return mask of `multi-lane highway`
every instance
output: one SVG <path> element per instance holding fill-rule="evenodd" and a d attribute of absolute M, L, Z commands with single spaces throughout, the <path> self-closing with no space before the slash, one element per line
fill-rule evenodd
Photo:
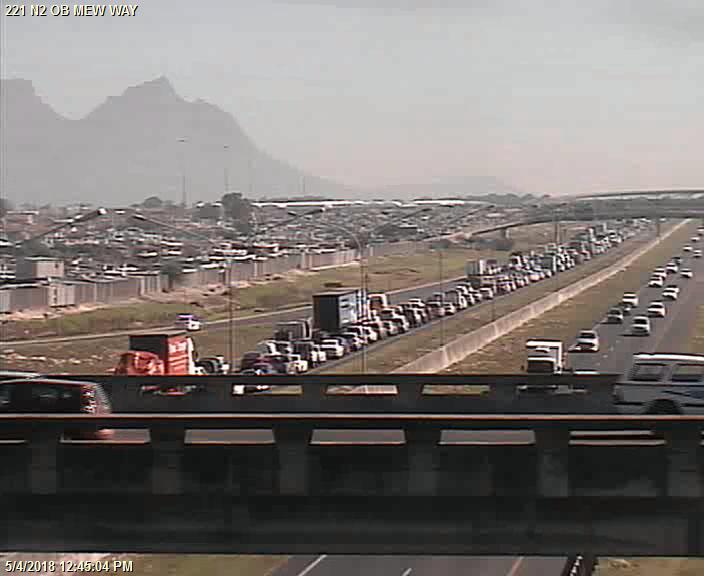
<path fill-rule="evenodd" d="M 690 279 L 682 278 L 679 273 L 669 275 L 666 284 L 676 284 L 682 289 L 676 302 L 665 300 L 667 311 L 666 318 L 651 318 L 652 334 L 647 337 L 629 335 L 632 318 L 645 312 L 649 303 L 654 300 L 662 300 L 662 289 L 644 287 L 638 292 L 639 305 L 625 320 L 624 325 L 598 323 L 594 328 L 600 334 L 600 351 L 596 353 L 570 353 L 571 364 L 575 369 L 596 370 L 600 372 L 622 373 L 629 368 L 632 355 L 638 352 L 671 351 L 687 351 L 687 346 L 704 293 L 701 289 L 704 282 L 704 259 L 697 259 L 685 253 L 681 265 L 693 270 L 695 276 Z M 273 576 L 328 576 L 366 574 L 373 576 L 392 575 L 403 576 L 473 574 L 484 576 L 559 576 L 566 558 L 458 557 L 408 557 L 324 556 L 315 557 L 295 557 L 275 572 Z M 621 300 L 622 293 L 612 295 L 614 306 Z M 679 251 L 670 256 L 683 254 Z"/>
<path fill-rule="evenodd" d="M 272 576 L 357 576 L 361 574 L 368 576 L 454 576 L 458 575 L 487 576 L 559 576 L 565 562 L 564 558 L 518 557 L 463 557 L 385 556 L 303 556 L 295 557 L 274 572 Z"/>
<path fill-rule="evenodd" d="M 631 311 L 631 315 L 625 317 L 623 324 L 606 324 L 601 321 L 593 328 L 599 334 L 600 350 L 595 353 L 570 353 L 570 363 L 575 369 L 586 370 L 594 370 L 606 373 L 625 373 L 630 367 L 632 356 L 640 352 L 688 352 L 688 344 L 693 332 L 699 306 L 704 303 L 704 258 L 694 258 L 690 255 L 679 252 L 670 256 L 683 255 L 682 267 L 689 268 L 693 271 L 694 277 L 690 279 L 682 278 L 679 273 L 668 275 L 665 285 L 674 284 L 681 288 L 678 300 L 670 301 L 662 298 L 663 289 L 645 286 L 638 291 L 639 306 Z M 632 319 L 635 315 L 645 315 L 649 303 L 656 300 L 664 302 L 667 312 L 665 318 L 651 318 L 651 336 L 634 336 L 630 334 Z M 619 302 L 623 294 L 612 294 L 614 307 Z M 667 261 L 660 264 L 665 267 Z"/>
<path fill-rule="evenodd" d="M 124 330 L 93 334 L 88 334 L 60 337 L 50 337 L 20 340 L 10 340 L 0 341 L 0 348 L 5 347 L 16 348 L 23 345 L 61 343 L 85 340 L 92 340 L 117 337 L 149 332 L 172 329 L 174 325 L 170 325 L 141 330 Z M 265 312 L 234 318 L 234 326 L 243 326 L 290 321 L 300 319 L 312 315 L 312 306 L 296 306 L 272 312 Z M 464 277 L 453 277 L 438 282 L 434 282 L 388 292 L 390 302 L 396 304 L 412 298 L 419 298 L 426 299 L 442 288 L 464 279 Z M 229 326 L 229 319 L 225 319 L 207 322 L 202 331 L 210 331 L 227 330 Z"/>

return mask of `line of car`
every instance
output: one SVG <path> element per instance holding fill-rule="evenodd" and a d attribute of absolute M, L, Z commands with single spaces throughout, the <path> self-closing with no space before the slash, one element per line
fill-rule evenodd
<path fill-rule="evenodd" d="M 645 310 L 645 314 L 633 315 L 633 311 L 638 308 L 640 304 L 638 295 L 634 292 L 625 292 L 618 304 L 609 310 L 603 323 L 608 324 L 624 324 L 626 316 L 632 317 L 629 333 L 634 336 L 649 336 L 652 331 L 651 318 L 665 318 L 667 313 L 666 301 L 674 301 L 678 299 L 681 290 L 679 286 L 668 282 L 668 278 L 679 277 L 686 280 L 694 278 L 694 273 L 691 268 L 682 266 L 684 255 L 691 255 L 694 258 L 702 258 L 702 249 L 693 249 L 691 245 L 684 245 L 683 250 L 683 255 L 675 255 L 664 267 L 659 267 L 654 270 L 648 283 L 649 288 L 662 288 L 661 299 L 651 300 Z M 570 352 L 598 352 L 600 348 L 599 336 L 596 330 L 583 330 L 578 334 L 575 344 L 570 348 Z M 704 228 L 700 228 L 699 236 L 690 238 L 692 242 L 699 242 L 704 233 Z"/>

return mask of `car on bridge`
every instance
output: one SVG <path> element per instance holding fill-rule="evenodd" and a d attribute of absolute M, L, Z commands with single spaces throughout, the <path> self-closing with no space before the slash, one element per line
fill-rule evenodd
<path fill-rule="evenodd" d="M 666 308 L 663 302 L 659 301 L 652 301 L 648 307 L 647 312 L 648 317 L 665 317 L 667 312 Z"/>
<path fill-rule="evenodd" d="M 680 270 L 680 275 L 681 277 L 691 279 L 693 276 L 693 271 L 688 268 L 684 268 Z"/>
<path fill-rule="evenodd" d="M 94 382 L 54 379 L 41 377 L 33 378 L 15 379 L 0 381 L 0 414 L 16 413 L 25 414 L 43 413 L 58 414 L 92 414 L 96 415 L 112 413 L 112 407 L 108 396 L 101 385 Z M 100 429 L 96 430 L 67 430 L 64 434 L 64 438 L 80 440 L 111 439 L 114 435 L 113 430 Z M 13 439 L 4 435 L 1 439 Z"/>
<path fill-rule="evenodd" d="M 614 397 L 619 412 L 629 414 L 633 413 L 660 414 L 704 414 L 704 402 L 701 389 L 704 384 L 704 356 L 691 354 L 651 353 L 634 354 L 632 367 L 615 387 Z"/>
<path fill-rule="evenodd" d="M 631 330 L 631 335 L 642 336 L 649 336 L 651 333 L 651 324 L 649 318 L 646 316 L 635 316 L 632 323 Z"/>

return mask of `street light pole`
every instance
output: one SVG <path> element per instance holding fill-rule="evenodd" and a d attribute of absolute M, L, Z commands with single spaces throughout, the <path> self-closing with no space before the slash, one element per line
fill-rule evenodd
<path fill-rule="evenodd" d="M 229 323 L 228 330 L 228 345 L 230 372 L 234 370 L 236 364 L 234 309 L 234 304 L 232 282 L 232 262 L 228 261 L 227 267 L 223 272 L 223 282 L 227 288 L 228 306 L 228 319 Z M 164 222 L 135 213 L 130 216 L 133 219 L 142 222 L 146 222 L 169 229 L 171 229 L 197 237 L 207 242 L 211 247 L 217 244 L 210 237 Z"/>
<path fill-rule="evenodd" d="M 227 194 L 229 189 L 228 159 L 229 160 L 228 156 L 229 144 L 225 144 L 223 147 L 225 157 L 224 160 L 224 194 Z"/>
<path fill-rule="evenodd" d="M 178 142 L 183 145 L 181 152 L 181 183 L 182 201 L 181 203 L 183 208 L 187 207 L 186 179 L 186 150 L 187 138 L 179 138 Z"/>

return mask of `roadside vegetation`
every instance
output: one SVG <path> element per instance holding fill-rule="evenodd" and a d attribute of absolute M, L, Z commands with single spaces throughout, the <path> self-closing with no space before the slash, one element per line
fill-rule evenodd
<path fill-rule="evenodd" d="M 677 558 L 630 558 L 626 559 L 614 558 L 601 558 L 593 576 L 701 576 L 704 572 L 704 559 Z"/>
<path fill-rule="evenodd" d="M 698 308 L 697 318 L 695 328 L 695 332 L 690 340 L 689 351 L 691 353 L 700 354 L 704 354 L 704 304 Z"/>

